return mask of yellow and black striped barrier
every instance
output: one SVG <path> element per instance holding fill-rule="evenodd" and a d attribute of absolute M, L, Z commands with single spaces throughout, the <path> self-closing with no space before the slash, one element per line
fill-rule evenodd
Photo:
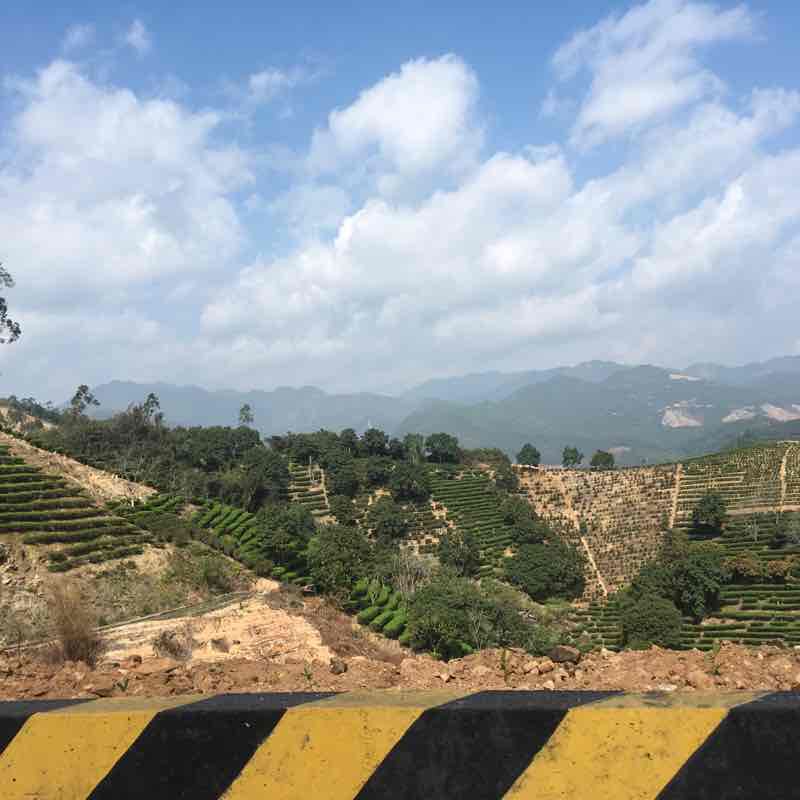
<path fill-rule="evenodd" d="M 800 796 L 800 693 L 674 694 L 627 695 L 607 692 L 483 692 L 464 696 L 449 694 L 246 694 L 197 697 L 0 703 L 0 800 L 125 800 L 132 798 L 151 800 L 232 800 L 459 799 L 478 800 L 504 798 L 623 800 L 630 798 L 662 798 L 672 800 L 786 800 Z"/>

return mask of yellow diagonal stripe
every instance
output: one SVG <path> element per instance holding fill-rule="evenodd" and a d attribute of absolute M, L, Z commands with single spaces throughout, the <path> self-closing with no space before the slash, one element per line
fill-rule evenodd
<path fill-rule="evenodd" d="M 406 695 L 376 696 L 345 695 L 290 709 L 254 755 L 224 796 L 225 800 L 250 800 L 254 797 L 267 797 L 273 800 L 352 800 L 373 772 L 416 719 L 428 708 L 456 699 L 459 695 L 450 694 L 439 696 L 427 694 L 423 698 Z"/>
<path fill-rule="evenodd" d="M 5 800 L 77 800 L 87 797 L 159 711 L 195 701 L 196 696 L 167 700 L 102 700 L 31 716 L 0 756 L 0 799 Z"/>
<path fill-rule="evenodd" d="M 584 797 L 611 798 L 615 800 L 642 800 L 655 798 L 687 760 L 723 720 L 732 706 L 752 700 L 756 695 L 750 694 L 734 698 L 670 697 L 627 696 L 571 709 L 548 742 L 507 793 L 505 797 L 517 800 L 551 800 Z"/>

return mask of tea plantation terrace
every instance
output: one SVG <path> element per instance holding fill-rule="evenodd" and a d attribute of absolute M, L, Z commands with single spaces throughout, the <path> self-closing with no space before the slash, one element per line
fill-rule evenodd
<path fill-rule="evenodd" d="M 0 540 L 17 541 L 23 544 L 45 548 L 48 569 L 52 571 L 67 571 L 78 566 L 138 555 L 153 537 L 125 517 L 108 513 L 94 505 L 89 498 L 62 478 L 46 474 L 38 468 L 27 464 L 23 459 L 11 455 L 7 446 L 0 446 Z"/>

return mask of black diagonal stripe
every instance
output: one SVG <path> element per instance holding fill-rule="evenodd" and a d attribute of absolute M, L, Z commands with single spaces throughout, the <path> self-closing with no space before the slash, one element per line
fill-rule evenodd
<path fill-rule="evenodd" d="M 87 702 L 84 698 L 72 700 L 61 699 L 59 700 L 25 701 L 0 702 L 0 755 L 4 751 L 31 715 L 37 713 L 42 713 L 70 706 Z"/>
<path fill-rule="evenodd" d="M 787 692 L 774 694 L 731 709 L 726 717 L 704 743 L 689 759 L 658 796 L 659 800 L 721 800 L 790 800 L 800 797 L 800 697 L 800 693 Z"/>
<path fill-rule="evenodd" d="M 288 708 L 328 697 L 333 693 L 277 693 L 273 694 L 240 694 L 222 695 L 158 713 L 117 763 L 90 795 L 90 800 L 156 800 L 218 800 L 242 770 L 258 747 L 272 731 Z"/>
<path fill-rule="evenodd" d="M 468 798 L 472 800 L 496 800 L 504 795 L 548 740 L 571 708 L 613 696 L 614 692 L 525 692 L 487 691 L 427 710 L 412 725 L 375 771 L 357 796 L 357 800 L 374 800 L 397 797 L 407 800 L 432 800 L 442 798 Z"/>

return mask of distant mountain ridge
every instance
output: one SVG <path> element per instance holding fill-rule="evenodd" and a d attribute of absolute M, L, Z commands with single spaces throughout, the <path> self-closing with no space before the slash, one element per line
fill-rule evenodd
<path fill-rule="evenodd" d="M 237 425 L 241 405 L 249 404 L 254 415 L 256 427 L 265 435 L 289 432 L 304 432 L 327 427 L 336 431 L 349 426 L 361 431 L 370 425 L 390 430 L 417 405 L 401 398 L 368 393 L 329 394 L 316 387 L 309 386 L 297 388 L 280 387 L 272 391 L 209 390 L 195 386 L 177 386 L 165 383 L 139 383 L 124 381 L 113 381 L 96 387 L 92 391 L 101 404 L 96 416 L 106 416 L 126 408 L 132 403 L 140 402 L 151 392 L 157 395 L 168 423 L 179 425 Z"/>
<path fill-rule="evenodd" d="M 613 449 L 621 464 L 670 460 L 719 448 L 747 431 L 758 437 L 781 436 L 781 425 L 795 432 L 800 424 L 800 355 L 735 367 L 698 363 L 682 369 L 667 369 L 650 365 L 633 366 L 596 360 L 569 367 L 506 373 L 495 371 L 426 381 L 399 396 L 362 392 L 331 394 L 312 386 L 259 391 L 209 390 L 195 386 L 114 381 L 93 388 L 101 405 L 97 416 L 107 416 L 155 392 L 169 423 L 187 425 L 237 425 L 240 406 L 248 402 L 255 416 L 255 425 L 263 435 L 351 427 L 361 431 L 372 425 L 393 433 L 450 431 L 467 447 L 499 447 L 513 456 L 526 440 L 535 443 L 547 463 L 558 463 L 564 445 L 575 445 L 589 457 L 596 449 Z"/>

